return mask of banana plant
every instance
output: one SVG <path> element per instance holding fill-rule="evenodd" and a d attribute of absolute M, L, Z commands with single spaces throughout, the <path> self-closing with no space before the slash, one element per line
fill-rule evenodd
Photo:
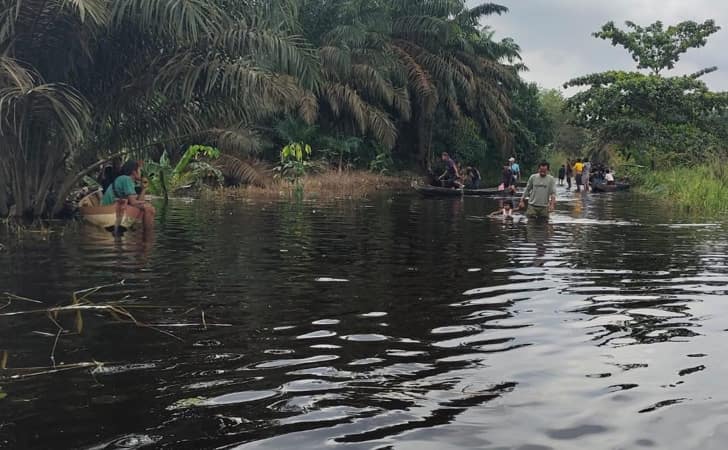
<path fill-rule="evenodd" d="M 213 147 L 198 145 L 192 145 L 185 152 L 176 165 L 172 166 L 171 160 L 166 151 L 161 156 L 159 162 L 151 161 L 146 162 L 144 166 L 145 176 L 149 177 L 149 189 L 152 194 L 162 194 L 166 200 L 170 191 L 174 191 L 188 185 L 200 185 L 206 180 L 212 178 L 219 184 L 224 183 L 224 178 L 220 170 L 205 161 L 198 160 L 202 157 L 213 160 L 219 158 L 221 152 Z"/>

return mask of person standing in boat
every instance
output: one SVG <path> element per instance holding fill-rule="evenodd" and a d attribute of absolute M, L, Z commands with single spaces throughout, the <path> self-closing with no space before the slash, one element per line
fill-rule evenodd
<path fill-rule="evenodd" d="M 121 219 L 125 213 L 129 216 L 141 220 L 145 231 L 150 231 L 153 227 L 155 212 L 154 207 L 143 200 L 145 190 L 143 186 L 140 194 L 137 193 L 135 182 L 142 182 L 140 163 L 137 161 L 128 161 L 121 167 L 121 175 L 116 178 L 107 188 L 102 200 L 102 206 L 116 205 L 116 221 L 114 229 L 114 234 L 119 236 Z"/>
<path fill-rule="evenodd" d="M 515 185 L 517 184 L 520 178 L 521 170 L 520 171 L 520 166 L 516 161 L 515 157 L 511 157 L 509 160 L 509 163 L 512 174 L 512 180 L 513 178 L 512 184 Z"/>
<path fill-rule="evenodd" d="M 538 173 L 531 175 L 519 204 L 519 209 L 524 209 L 526 198 L 528 201 L 528 206 L 526 212 L 527 217 L 538 219 L 548 219 L 550 214 L 555 209 L 556 193 L 556 181 L 554 177 L 549 174 L 550 166 L 548 162 L 544 161 L 539 164 Z"/>
<path fill-rule="evenodd" d="M 462 184 L 458 181 L 460 177 L 456 162 L 453 160 L 447 152 L 443 152 L 441 156 L 442 160 L 445 165 L 445 170 L 439 178 L 440 181 L 442 181 L 444 187 L 452 187 L 461 188 Z"/>

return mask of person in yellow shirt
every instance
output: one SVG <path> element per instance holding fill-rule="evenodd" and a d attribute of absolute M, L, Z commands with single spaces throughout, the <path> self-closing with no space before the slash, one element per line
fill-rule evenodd
<path fill-rule="evenodd" d="M 576 184 L 576 192 L 580 192 L 581 191 L 581 187 L 583 183 L 582 180 L 582 176 L 584 164 L 583 165 L 582 159 L 577 159 L 576 163 L 574 164 L 574 168 Z"/>

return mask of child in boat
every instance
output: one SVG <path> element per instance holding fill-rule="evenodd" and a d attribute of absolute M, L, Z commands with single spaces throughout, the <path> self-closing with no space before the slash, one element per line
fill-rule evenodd
<path fill-rule="evenodd" d="M 609 169 L 607 169 L 605 174 L 604 178 L 608 186 L 609 185 L 614 185 L 615 183 L 614 175 L 611 173 Z"/>

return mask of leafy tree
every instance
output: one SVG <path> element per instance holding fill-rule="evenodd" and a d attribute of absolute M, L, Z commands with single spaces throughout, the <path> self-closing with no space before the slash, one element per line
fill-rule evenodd
<path fill-rule="evenodd" d="M 566 108 L 566 100 L 561 91 L 554 89 L 547 89 L 539 92 L 539 100 L 547 116 L 552 128 L 551 148 L 556 151 L 561 151 L 570 157 L 582 156 L 587 145 L 590 140 L 590 136 L 588 132 L 585 128 L 575 125 L 576 117 L 575 113 Z"/>
<path fill-rule="evenodd" d="M 521 163 L 527 166 L 535 165 L 543 149 L 553 141 L 554 129 L 554 122 L 541 101 L 539 87 L 534 83 L 524 84 L 513 91 L 513 116 L 512 127 L 515 138 L 515 154 Z"/>
<path fill-rule="evenodd" d="M 578 77 L 566 83 L 564 87 L 578 87 L 582 90 L 567 100 L 567 106 L 575 116 L 575 123 L 594 131 L 598 140 L 597 146 L 612 143 L 627 154 L 643 155 L 654 161 L 661 158 L 667 163 L 684 162 L 709 152 L 717 152 L 725 149 L 714 126 L 717 117 L 724 117 L 728 108 L 728 93 L 712 93 L 699 78 L 715 69 L 709 68 L 687 76 L 662 77 L 658 73 L 665 68 L 672 68 L 679 55 L 691 47 L 703 45 L 707 35 L 717 29 L 711 21 L 706 21 L 703 27 L 684 21 L 661 35 L 662 24 L 650 26 L 645 33 L 635 26 L 639 33 L 627 39 L 630 35 L 616 34 L 614 38 L 634 53 L 640 67 L 652 68 L 652 73 L 612 71 Z M 607 24 L 603 29 L 604 34 L 613 28 Z"/>
<path fill-rule="evenodd" d="M 621 45 L 631 54 L 634 61 L 638 63 L 638 69 L 650 69 L 655 76 L 665 69 L 673 69 L 675 64 L 679 61 L 680 55 L 692 48 L 702 47 L 706 45 L 708 37 L 720 30 L 713 20 L 707 20 L 701 24 L 691 21 L 685 21 L 665 29 L 662 22 L 658 21 L 646 27 L 642 27 L 630 21 L 624 23 L 631 31 L 625 31 L 617 28 L 613 22 L 606 23 L 600 31 L 593 33 L 594 37 L 606 40 L 611 40 L 613 46 Z"/>

